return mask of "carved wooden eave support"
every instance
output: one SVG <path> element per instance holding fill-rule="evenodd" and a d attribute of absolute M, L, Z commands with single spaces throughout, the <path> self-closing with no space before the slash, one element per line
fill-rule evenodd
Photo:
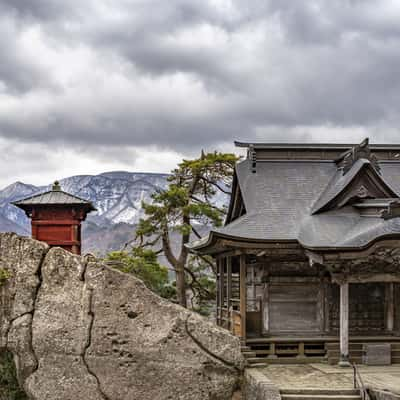
<path fill-rule="evenodd" d="M 331 274 L 332 282 L 339 284 L 345 280 L 350 283 L 384 282 L 400 282 L 400 249 L 392 249 L 381 249 L 375 253 L 362 258 L 358 258 L 351 260 L 345 260 L 333 262 L 329 262 L 325 265 Z"/>
<path fill-rule="evenodd" d="M 338 255 L 334 258 L 328 257 L 326 255 L 307 250 L 306 254 L 309 260 L 310 266 L 321 265 L 330 275 L 333 283 L 341 284 L 345 282 L 352 283 L 381 282 L 400 282 L 400 248 L 388 247 L 390 248 L 375 248 L 372 253 L 362 254 L 356 257 L 354 252 L 352 258 L 343 258 Z"/>

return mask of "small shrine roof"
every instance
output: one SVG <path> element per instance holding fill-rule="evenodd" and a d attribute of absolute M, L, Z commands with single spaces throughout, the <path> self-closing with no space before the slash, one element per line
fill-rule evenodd
<path fill-rule="evenodd" d="M 32 206 L 53 205 L 76 205 L 85 206 L 90 211 L 96 211 L 96 209 L 91 202 L 66 192 L 62 190 L 58 182 L 56 181 L 53 186 L 51 190 L 43 193 L 37 194 L 21 200 L 13 202 L 12 204 L 20 208 L 25 209 Z"/>

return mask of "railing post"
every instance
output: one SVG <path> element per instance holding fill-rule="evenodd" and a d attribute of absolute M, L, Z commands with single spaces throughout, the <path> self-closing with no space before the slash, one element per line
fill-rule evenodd
<path fill-rule="evenodd" d="M 297 357 L 300 358 L 304 358 L 305 356 L 305 349 L 304 342 L 300 342 L 298 345 L 298 353 Z"/>

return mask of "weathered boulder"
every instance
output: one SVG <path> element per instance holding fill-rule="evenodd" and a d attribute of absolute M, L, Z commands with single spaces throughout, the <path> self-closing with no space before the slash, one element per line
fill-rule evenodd
<path fill-rule="evenodd" d="M 10 234 L 0 234 L 0 267 L 9 271 L 11 276 L 0 288 L 0 320 L 1 346 L 10 350 L 14 355 L 21 384 L 32 399 L 45 400 L 130 400 L 205 399 L 221 400 L 230 399 L 239 379 L 243 365 L 239 340 L 203 318 L 159 297 L 146 288 L 141 281 L 94 261 L 75 256 L 58 248 L 50 249 L 40 242 Z"/>

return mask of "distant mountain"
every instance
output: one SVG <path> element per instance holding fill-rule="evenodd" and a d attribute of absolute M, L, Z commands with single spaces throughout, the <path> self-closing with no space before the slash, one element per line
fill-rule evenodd
<path fill-rule="evenodd" d="M 135 173 L 119 171 L 94 175 L 82 175 L 65 178 L 60 181 L 63 190 L 93 202 L 98 211 L 88 216 L 88 221 L 84 226 L 84 247 L 86 251 L 95 251 L 102 252 L 117 249 L 134 236 L 134 227 L 143 215 L 142 201 L 149 202 L 152 193 L 158 189 L 164 189 L 167 185 L 167 174 L 145 173 Z M 50 185 L 45 188 L 17 182 L 0 191 L 0 231 L 12 231 L 24 235 L 30 234 L 30 223 L 23 211 L 9 203 L 50 189 Z"/>
<path fill-rule="evenodd" d="M 121 249 L 125 244 L 134 238 L 135 227 L 144 214 L 141 201 L 150 202 L 152 193 L 159 189 L 167 188 L 167 174 L 145 173 L 134 173 L 122 171 L 116 171 L 93 175 L 81 175 L 65 178 L 60 181 L 62 189 L 70 193 L 93 202 L 98 211 L 88 215 L 87 221 L 83 225 L 83 251 L 104 254 L 109 251 Z M 30 222 L 23 211 L 9 203 L 50 189 L 50 185 L 41 187 L 17 182 L 0 191 L 0 232 L 11 231 L 23 235 L 30 235 Z M 214 201 L 219 205 L 227 203 L 227 196 L 219 192 Z M 206 232 L 206 227 L 198 227 L 201 232 Z"/>

